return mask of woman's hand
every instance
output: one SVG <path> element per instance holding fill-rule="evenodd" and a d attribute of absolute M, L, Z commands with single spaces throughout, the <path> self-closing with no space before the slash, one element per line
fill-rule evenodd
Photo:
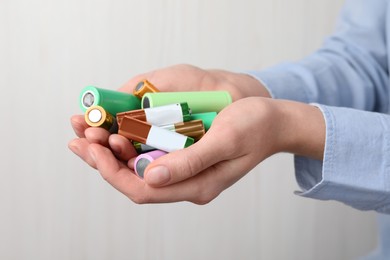
<path fill-rule="evenodd" d="M 177 65 L 165 68 L 138 75 L 127 82 L 120 90 L 125 92 L 132 93 L 137 83 L 144 79 L 147 79 L 161 91 L 167 92 L 192 91 L 204 91 L 225 90 L 230 92 L 234 101 L 247 97 L 255 96 L 270 97 L 269 93 L 263 85 L 259 81 L 248 75 L 239 73 L 235 73 L 221 70 L 206 70 L 190 65 Z"/>
<path fill-rule="evenodd" d="M 323 151 L 325 135 L 325 126 L 322 114 L 316 107 L 300 103 L 257 97 L 241 99 L 227 107 L 219 113 L 212 126 L 203 138 L 192 146 L 166 155 L 153 162 L 146 168 L 144 181 L 133 173 L 132 163 L 136 154 L 129 141 L 118 134 L 109 136 L 105 130 L 93 128 L 85 128 L 79 117 L 72 117 L 72 123 L 80 138 L 70 142 L 69 147 L 85 161 L 100 172 L 105 180 L 136 203 L 150 203 L 188 201 L 198 204 L 206 204 L 246 174 L 259 163 L 273 154 L 284 151 L 321 159 Z"/>
<path fill-rule="evenodd" d="M 160 90 L 173 92 L 176 91 L 202 91 L 225 90 L 230 92 L 234 101 L 243 98 L 253 96 L 259 96 L 270 97 L 265 87 L 257 80 L 248 75 L 219 70 L 206 70 L 190 65 L 177 65 L 145 73 L 134 77 L 118 90 L 125 92 L 132 93 L 137 83 L 144 79 L 148 80 Z M 79 115 L 74 115 L 71 119 L 72 126 L 79 139 L 72 140 L 69 144 L 70 149 L 84 158 L 89 165 L 95 168 L 95 164 L 87 155 L 86 145 L 94 143 L 100 144 L 107 146 L 109 142 L 109 135 L 108 132 L 102 129 L 89 128 L 85 122 L 83 116 Z M 118 151 L 119 147 L 116 143 L 122 138 L 115 136 L 110 138 L 113 139 L 110 143 L 112 147 L 109 146 L 118 158 L 123 158 L 127 159 L 128 156 L 137 156 L 133 147 L 128 145 L 123 151 Z"/>

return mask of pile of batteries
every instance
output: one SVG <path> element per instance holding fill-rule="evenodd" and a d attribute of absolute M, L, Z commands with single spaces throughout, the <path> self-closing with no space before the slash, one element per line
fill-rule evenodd
<path fill-rule="evenodd" d="M 145 168 L 155 159 L 167 153 L 187 147 L 200 139 L 210 127 L 218 112 L 231 103 L 232 99 L 229 93 L 225 91 L 175 92 L 161 92 L 146 79 L 137 84 L 132 94 L 99 88 L 92 86 L 85 87 L 80 94 L 80 106 L 85 114 L 85 120 L 89 126 L 106 128 L 111 133 L 117 133 L 131 140 L 139 155 L 135 160 L 134 168 L 137 175 L 143 178 Z"/>

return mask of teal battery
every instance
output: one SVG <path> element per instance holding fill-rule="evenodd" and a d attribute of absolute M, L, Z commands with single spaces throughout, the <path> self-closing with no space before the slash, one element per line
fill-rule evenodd
<path fill-rule="evenodd" d="M 94 87 L 95 86 L 88 86 L 83 88 L 80 94 L 79 99 L 80 107 L 83 112 L 86 112 L 87 109 L 92 106 L 100 106 L 102 107 L 111 114 L 115 116 L 117 113 L 127 111 L 133 110 L 141 108 L 141 103 L 139 99 L 133 95 L 128 93 Z"/>

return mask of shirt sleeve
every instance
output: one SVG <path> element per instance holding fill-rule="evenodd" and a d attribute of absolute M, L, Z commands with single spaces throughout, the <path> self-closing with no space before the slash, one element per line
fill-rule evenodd
<path fill-rule="evenodd" d="M 315 104 L 323 113 L 326 123 L 326 142 L 323 161 L 315 160 L 295 155 L 295 169 L 297 182 L 303 191 L 295 192 L 301 196 L 324 200 L 336 200 L 361 210 L 372 210 L 390 214 L 390 116 L 382 113 L 364 111 L 348 108 L 326 106 Z"/>
<path fill-rule="evenodd" d="M 314 102 L 328 105 L 349 107 L 359 109 L 373 111 L 388 112 L 389 108 L 388 69 L 386 29 L 387 0 L 353 0 L 347 1 L 342 11 L 334 34 L 327 38 L 322 47 L 311 55 L 299 61 L 281 64 L 259 71 L 248 71 L 247 73 L 261 81 L 268 89 L 272 97 L 299 101 L 307 103 Z"/>
<path fill-rule="evenodd" d="M 335 33 L 326 40 L 322 48 L 300 61 L 282 64 L 260 71 L 247 72 L 262 82 L 274 98 L 288 99 L 308 103 L 313 103 L 322 111 L 326 124 L 326 141 L 323 160 L 319 161 L 303 157 L 295 156 L 295 169 L 297 181 L 303 191 L 297 192 L 301 196 L 324 200 L 336 200 L 361 210 L 373 210 L 390 214 L 390 116 L 384 113 L 389 113 L 389 87 L 386 28 L 388 3 L 384 0 L 349 0 L 343 8 Z"/>

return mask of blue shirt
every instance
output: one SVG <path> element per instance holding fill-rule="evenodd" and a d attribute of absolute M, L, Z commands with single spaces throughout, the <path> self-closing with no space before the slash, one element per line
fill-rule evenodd
<path fill-rule="evenodd" d="M 388 249 L 377 252 L 378 259 L 390 259 L 390 244 L 390 214 L 390 187 L 390 80 L 389 76 L 390 22 L 390 6 L 388 0 L 347 0 L 334 33 L 326 39 L 322 47 L 311 55 L 297 62 L 281 64 L 261 71 L 248 72 L 263 83 L 274 98 L 287 99 L 308 103 L 315 103 L 323 113 L 326 124 L 326 141 L 323 160 L 321 161 L 295 156 L 295 169 L 297 181 L 302 190 L 299 195 L 322 200 L 336 200 L 361 210 L 373 210 L 384 214 L 380 216 L 380 225 L 385 232 L 381 232 L 383 247 Z"/>

